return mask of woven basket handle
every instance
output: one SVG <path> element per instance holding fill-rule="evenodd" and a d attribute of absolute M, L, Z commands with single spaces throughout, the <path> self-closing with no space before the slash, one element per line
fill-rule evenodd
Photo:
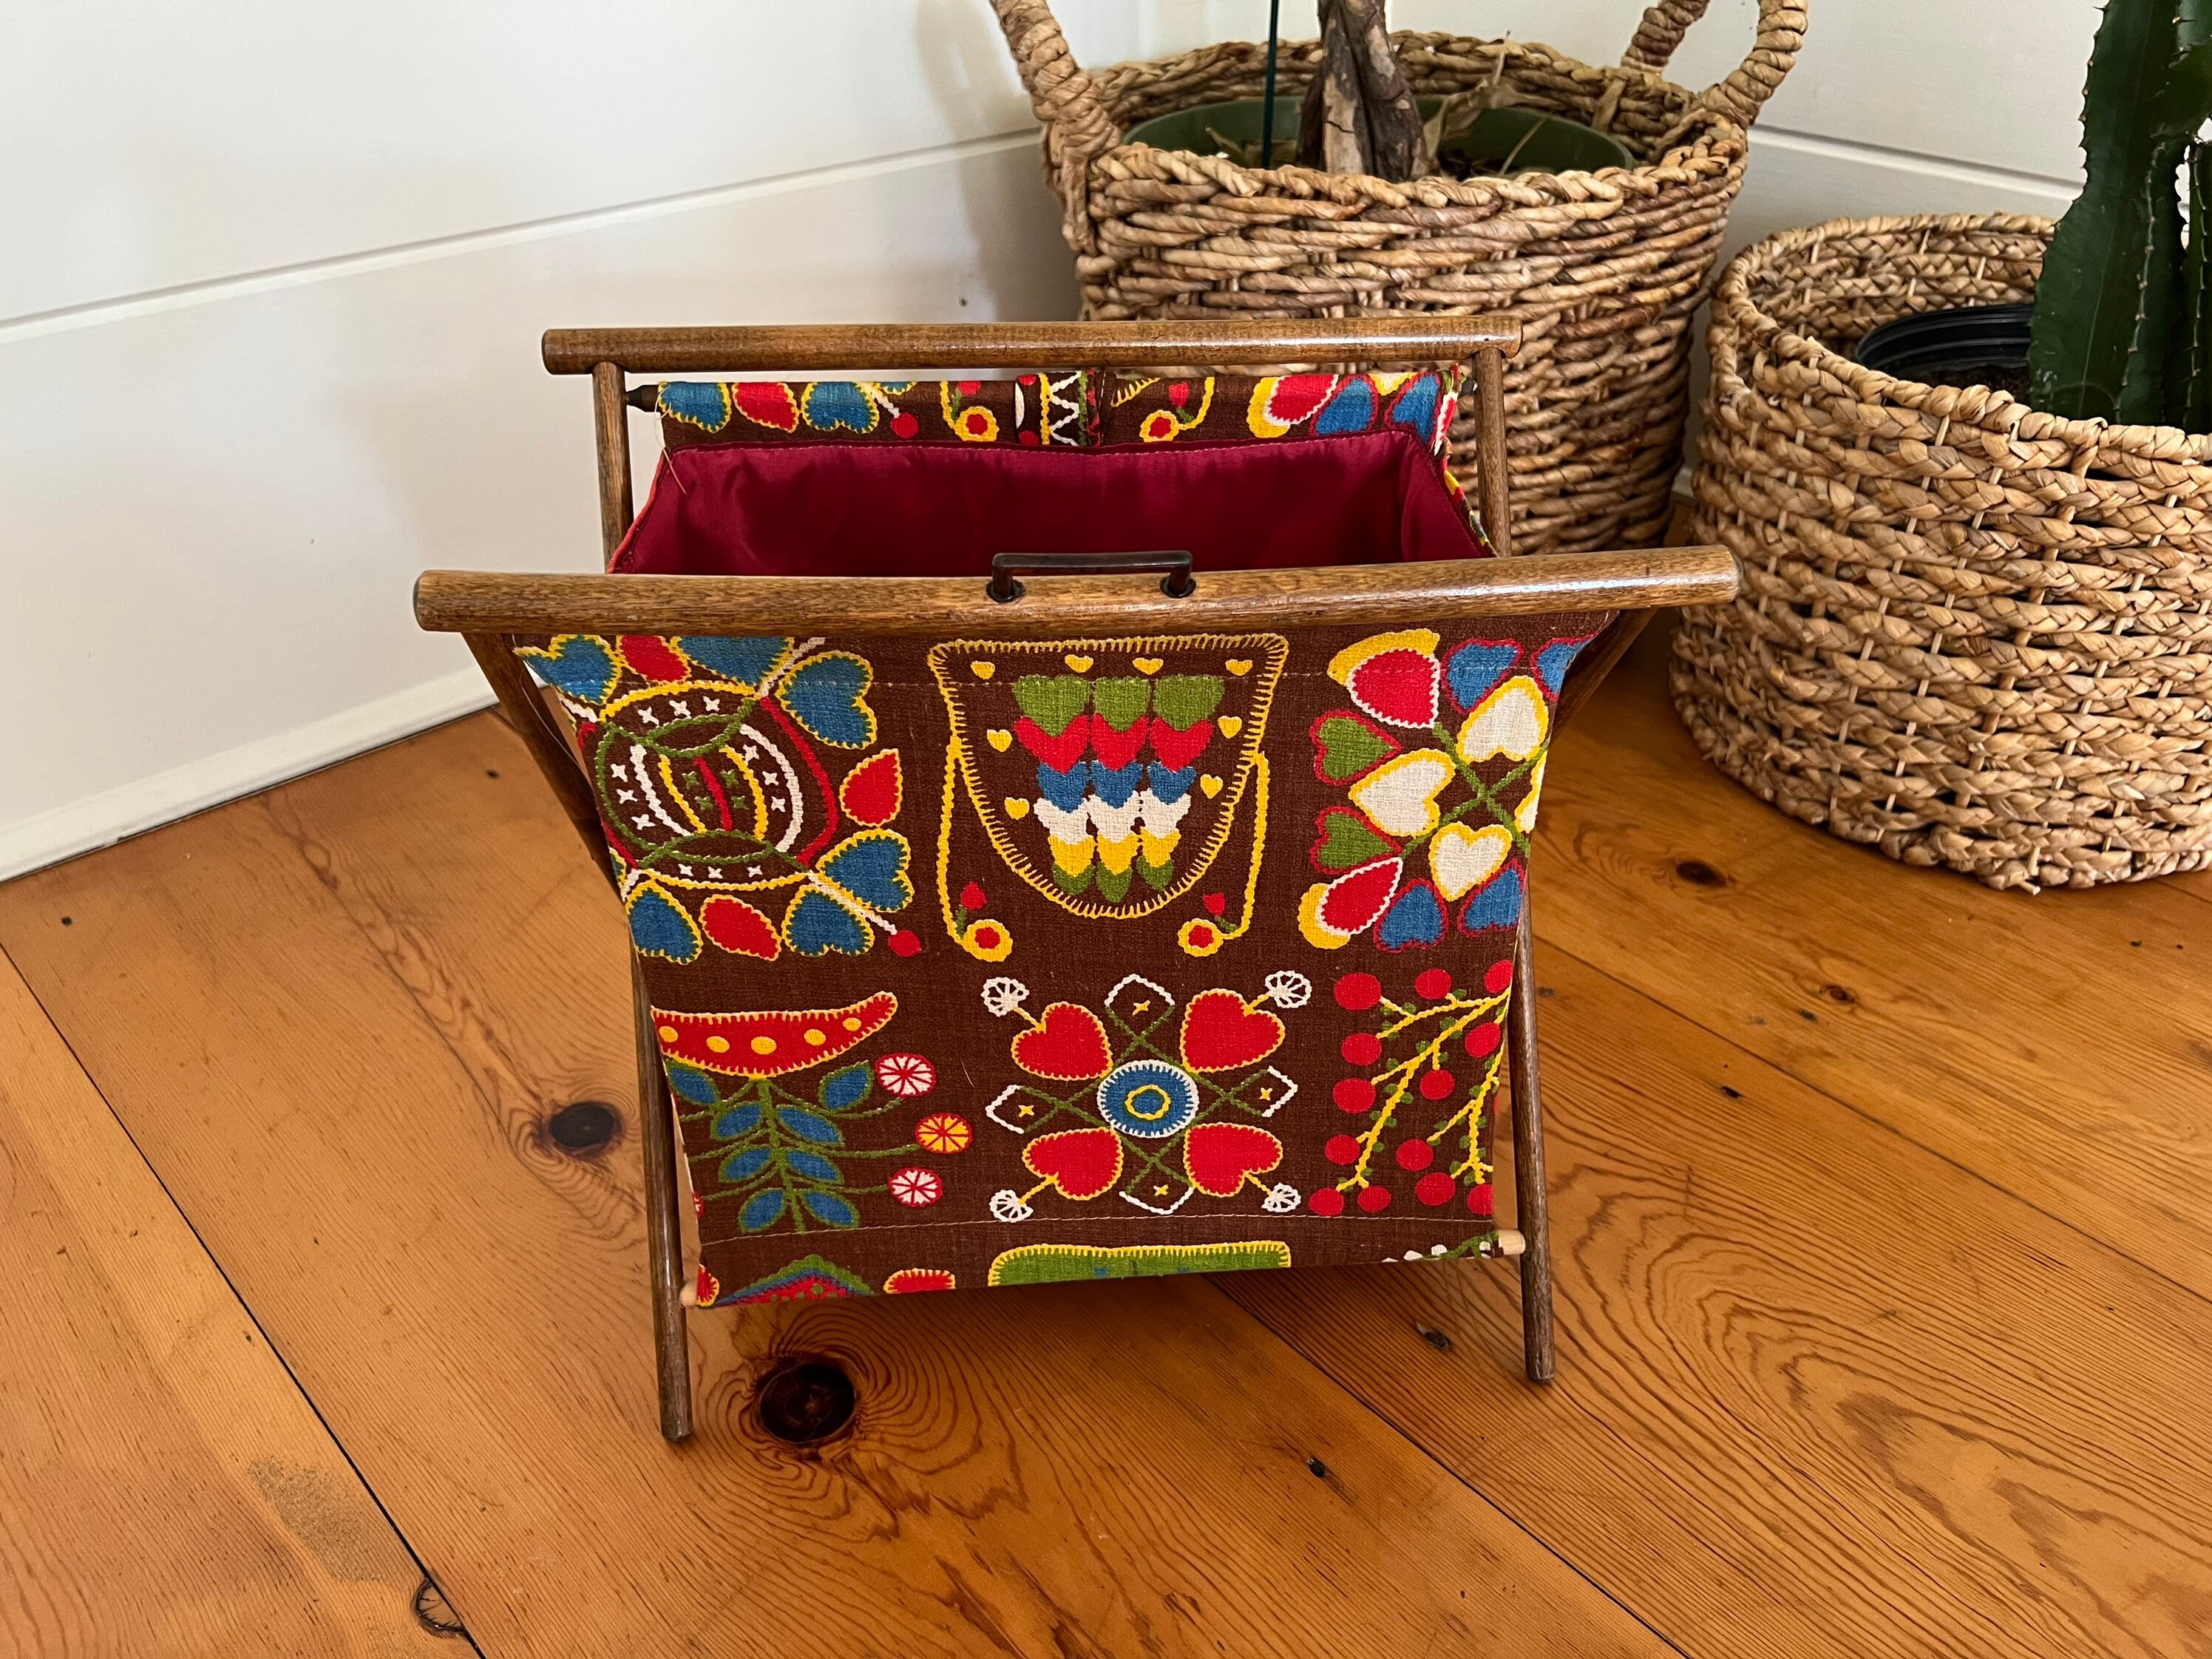
<path fill-rule="evenodd" d="M 1700 94 L 1701 102 L 1747 127 L 1791 67 L 1802 45 L 1808 19 L 1805 0 L 1759 0 L 1757 39 L 1749 54 L 1734 71 Z M 1626 69 L 1662 71 L 1686 33 L 1705 13 L 1708 0 L 1658 0 L 1647 9 L 1622 61 Z"/>
<path fill-rule="evenodd" d="M 1078 65 L 1047 0 L 992 0 L 1022 82 L 1043 130 L 1046 167 L 1065 208 L 1064 231 L 1070 244 L 1079 251 L 1095 252 L 1096 240 L 1087 206 L 1088 167 L 1091 160 L 1117 142 L 1119 133 L 1097 82 Z"/>

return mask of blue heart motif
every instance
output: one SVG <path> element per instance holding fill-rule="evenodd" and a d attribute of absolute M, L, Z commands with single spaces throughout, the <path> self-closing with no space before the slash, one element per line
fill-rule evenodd
<path fill-rule="evenodd" d="M 1392 423 L 1410 428 L 1427 443 L 1434 435 L 1440 392 L 1440 377 L 1429 372 L 1420 374 L 1401 389 L 1390 406 L 1389 418 Z"/>
<path fill-rule="evenodd" d="M 818 889 L 808 885 L 793 899 L 785 915 L 783 931 L 786 942 L 799 956 L 818 958 L 833 953 L 855 956 L 866 953 L 871 943 L 870 930 L 860 916 Z"/>
<path fill-rule="evenodd" d="M 815 382 L 807 386 L 801 398 L 801 412 L 809 425 L 818 430 L 848 429 L 859 433 L 872 431 L 877 422 L 878 409 L 859 386 L 849 382 Z"/>
<path fill-rule="evenodd" d="M 1570 667 L 1581 649 L 1589 642 L 1588 639 L 1554 641 L 1542 648 L 1536 659 L 1536 672 L 1547 691 L 1555 696 Z"/>
<path fill-rule="evenodd" d="M 1488 692 L 1494 689 L 1522 659 L 1521 647 L 1512 642 L 1476 641 L 1467 643 L 1455 651 L 1446 665 L 1445 676 L 1451 695 L 1462 711 L 1471 711 Z"/>
<path fill-rule="evenodd" d="M 1382 949 L 1392 951 L 1437 943 L 1444 934 L 1446 920 L 1439 896 L 1430 884 L 1423 880 L 1405 887 L 1393 902 L 1376 926 L 1376 941 Z"/>
<path fill-rule="evenodd" d="M 657 407 L 660 414 L 711 432 L 720 431 L 728 424 L 732 415 L 732 401 L 727 386 L 716 382 L 676 382 L 663 383 L 659 391 Z"/>
<path fill-rule="evenodd" d="M 1328 435 L 1364 432 L 1371 425 L 1375 413 L 1375 397 L 1371 381 L 1364 374 L 1350 377 L 1321 410 L 1315 422 L 1315 433 Z"/>
<path fill-rule="evenodd" d="M 1039 763 L 1036 771 L 1037 787 L 1044 798 L 1063 811 L 1074 811 L 1084 804 L 1088 787 L 1089 774 L 1086 763 L 1079 762 L 1063 772 Z"/>
<path fill-rule="evenodd" d="M 861 831 L 834 848 L 817 866 L 819 872 L 861 902 L 880 910 L 898 910 L 912 901 L 914 890 L 907 873 L 910 854 L 906 838 L 892 830 L 874 829 Z"/>
<path fill-rule="evenodd" d="M 1094 759 L 1088 763 L 1092 789 L 1100 799 L 1109 807 L 1118 809 L 1127 805 L 1141 781 L 1145 771 L 1145 763 L 1133 762 L 1119 769 L 1109 769 Z"/>
<path fill-rule="evenodd" d="M 1462 932 L 1472 933 L 1497 929 L 1508 929 L 1518 926 L 1522 908 L 1522 882 L 1521 864 L 1516 860 L 1509 862 L 1465 902 L 1458 918 Z"/>
<path fill-rule="evenodd" d="M 621 672 L 615 653 L 606 641 L 594 635 L 566 635 L 556 636 L 549 648 L 522 647 L 516 653 L 536 678 L 589 705 L 599 706 L 611 696 Z"/>
<path fill-rule="evenodd" d="M 700 955 L 702 946 L 701 935 L 690 917 L 663 888 L 650 883 L 641 885 L 630 896 L 626 911 L 635 949 L 641 954 L 660 957 L 678 963 L 690 963 Z"/>
<path fill-rule="evenodd" d="M 872 669 L 864 659 L 848 653 L 831 652 L 809 658 L 793 671 L 779 686 L 775 696 L 788 713 L 811 736 L 840 747 L 858 748 L 873 743 L 877 731 L 876 717 L 863 700 L 872 682 Z"/>
<path fill-rule="evenodd" d="M 686 635 L 677 638 L 675 644 L 693 664 L 749 691 L 757 692 L 791 647 L 792 641 L 786 637 L 765 636 L 728 637 Z"/>
<path fill-rule="evenodd" d="M 1187 794 L 1197 775 L 1196 765 L 1177 769 L 1168 769 L 1156 762 L 1148 764 L 1149 787 L 1153 796 L 1164 805 L 1172 805 Z"/>

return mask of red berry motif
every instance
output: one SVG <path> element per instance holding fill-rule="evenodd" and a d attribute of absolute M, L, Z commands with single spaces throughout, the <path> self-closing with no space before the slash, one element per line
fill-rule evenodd
<path fill-rule="evenodd" d="M 1340 977 L 1332 989 L 1339 1006 L 1365 1018 L 1340 1041 L 1340 1054 L 1351 1073 L 1332 1085 L 1332 1099 L 1355 1122 L 1326 1139 L 1322 1150 L 1329 1163 L 1346 1171 L 1341 1181 L 1308 1197 L 1313 1213 L 1381 1215 L 1404 1195 L 1432 1210 L 1450 1203 L 1463 1186 L 1487 1195 L 1491 1172 L 1486 1152 L 1488 1112 L 1500 1082 L 1510 964 L 1503 976 L 1494 969 L 1484 976 L 1487 994 L 1460 990 L 1448 970 L 1431 967 L 1413 975 L 1412 993 L 1389 992 L 1375 974 L 1352 973 Z M 1477 1063 L 1464 1079 L 1444 1066 L 1453 1048 L 1462 1048 Z M 1486 1217 L 1490 1212 L 1469 1201 L 1472 1212 Z"/>
<path fill-rule="evenodd" d="M 902 957 L 910 957 L 919 953 L 922 947 L 921 939 L 909 929 L 902 928 L 891 934 L 885 942 L 894 954 Z"/>
<path fill-rule="evenodd" d="M 1492 1187 L 1488 1182 L 1483 1182 L 1472 1187 L 1468 1194 L 1467 1206 L 1470 1212 L 1483 1218 L 1492 1218 L 1494 1214 L 1494 1203 Z"/>
<path fill-rule="evenodd" d="M 895 434 L 901 438 L 912 438 L 919 431 L 919 422 L 912 413 L 902 410 L 892 417 L 890 427 Z"/>
<path fill-rule="evenodd" d="M 1514 975 L 1510 958 L 1504 958 L 1493 964 L 1486 973 L 1484 982 L 1486 991 L 1493 996 L 1504 994 L 1510 985 Z"/>
<path fill-rule="evenodd" d="M 983 909 L 987 903 L 985 890 L 979 883 L 970 880 L 964 884 L 958 897 L 958 904 L 963 909 L 973 911 Z"/>
<path fill-rule="evenodd" d="M 1344 975 L 1337 981 L 1334 989 L 1334 999 L 1341 1007 L 1352 1012 L 1363 1012 L 1374 1006 L 1380 1001 L 1382 988 L 1377 977 L 1370 973 L 1357 972 Z"/>

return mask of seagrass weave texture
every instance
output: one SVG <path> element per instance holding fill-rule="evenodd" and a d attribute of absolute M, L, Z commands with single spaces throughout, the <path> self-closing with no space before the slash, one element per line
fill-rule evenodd
<path fill-rule="evenodd" d="M 1446 95 L 1502 80 L 1520 105 L 1583 121 L 1620 139 L 1639 160 L 1633 168 L 1461 180 L 1442 173 L 1406 183 L 1290 167 L 1256 169 L 1222 158 L 1120 143 L 1121 133 L 1153 115 L 1263 92 L 1264 45 L 1226 43 L 1162 62 L 1122 64 L 1091 75 L 1077 65 L 1045 0 L 993 0 L 1044 131 L 1045 170 L 1061 198 L 1087 316 L 1100 319 L 1352 315 L 1404 310 L 1509 313 L 1523 326 L 1523 344 L 1506 367 L 1514 544 L 1517 551 L 1578 550 L 1656 542 L 1664 527 L 1686 406 L 1692 316 L 1707 291 L 1727 213 L 1742 181 L 1747 125 L 1795 59 L 1807 18 L 1798 0 L 1761 0 L 1756 47 L 1723 82 L 1693 95 L 1659 75 L 1705 0 L 1664 0 L 1647 11 L 1620 67 L 1593 68 L 1541 46 L 1438 33 L 1398 33 L 1392 38 L 1416 94 Z M 1317 41 L 1282 46 L 1278 92 L 1291 113 L 1319 57 Z M 1470 395 L 1453 430 L 1452 467 L 1463 480 L 1474 475 L 1474 407 Z"/>
<path fill-rule="evenodd" d="M 1744 580 L 1736 601 L 1685 614 L 1672 674 L 1677 708 L 1700 748 L 1722 769 L 1790 814 L 1911 864 L 1952 866 L 1996 887 L 2084 886 L 2196 869 L 2212 858 L 2212 436 L 2066 419 L 2033 410 L 2005 393 L 1903 381 L 1857 365 L 1848 353 L 1867 330 L 1915 312 L 2032 298 L 2052 222 L 2020 216 L 1831 220 L 1759 242 L 1728 266 L 1715 297 L 1693 534 L 1737 553 Z"/>

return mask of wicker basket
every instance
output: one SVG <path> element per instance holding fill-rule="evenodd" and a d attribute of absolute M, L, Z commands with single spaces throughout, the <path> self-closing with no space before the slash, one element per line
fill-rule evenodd
<path fill-rule="evenodd" d="M 1516 550 L 1587 550 L 1654 542 L 1662 532 L 1683 430 L 1692 314 L 1703 298 L 1745 162 L 1747 125 L 1795 59 L 1806 21 L 1803 0 L 1760 0 L 1757 46 L 1728 78 L 1697 95 L 1663 82 L 1659 72 L 1706 0 L 1663 0 L 1647 11 L 1620 68 L 1591 68 L 1541 46 L 1407 33 L 1393 37 L 1416 93 L 1446 94 L 1503 76 L 1527 104 L 1607 131 L 1640 158 L 1636 168 L 1463 180 L 1440 174 L 1403 184 L 1291 167 L 1267 169 L 1119 141 L 1121 131 L 1154 115 L 1263 92 L 1264 46 L 1232 42 L 1159 63 L 1127 63 L 1091 75 L 1077 67 L 1046 0 L 993 0 L 1043 130 L 1046 170 L 1063 203 L 1087 316 L 1101 319 L 1343 315 L 1396 310 L 1510 313 L 1522 325 L 1524 343 L 1507 380 Z M 1278 92 L 1293 111 L 1319 55 L 1316 41 L 1282 47 Z M 1453 432 L 1454 471 L 1472 477 L 1474 422 L 1471 398 Z"/>
<path fill-rule="evenodd" d="M 2050 416 L 1988 388 L 1954 389 L 1898 380 L 1857 365 L 1845 354 L 1866 331 L 1915 311 L 2029 299 L 2052 227 L 2047 219 L 1934 216 L 1830 222 L 1757 243 L 1729 264 L 1716 294 L 1710 340 L 1713 368 L 1696 479 L 1695 534 L 1732 548 L 1745 566 L 1740 599 L 1688 614 L 1676 639 L 1676 705 L 1702 750 L 1722 769 L 1791 815 L 1911 864 L 1950 866 L 1997 887 L 2086 886 L 2197 868 L 2212 857 L 2212 436 Z"/>

